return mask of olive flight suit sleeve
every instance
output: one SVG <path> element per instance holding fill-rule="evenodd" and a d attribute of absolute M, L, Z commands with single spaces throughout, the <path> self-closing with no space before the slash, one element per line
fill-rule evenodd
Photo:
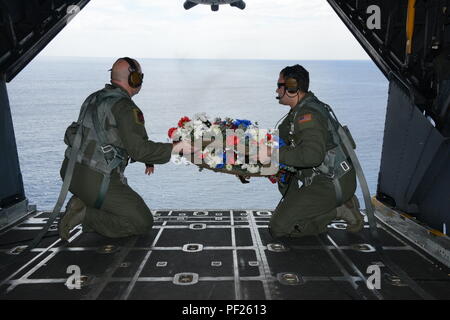
<path fill-rule="evenodd" d="M 279 159 L 282 164 L 295 167 L 308 168 L 319 166 L 323 161 L 325 157 L 326 151 L 327 125 L 322 116 L 317 112 L 310 109 L 301 110 L 293 121 L 294 125 L 294 133 L 295 147 L 290 145 L 281 147 L 279 151 Z"/>
<path fill-rule="evenodd" d="M 160 143 L 149 140 L 145 127 L 145 123 L 143 114 L 139 108 L 130 101 L 125 99 L 122 99 L 113 106 L 112 112 L 116 120 L 120 137 L 129 156 L 136 161 L 148 164 L 162 164 L 170 161 L 172 148 L 174 146 L 170 143 Z"/>

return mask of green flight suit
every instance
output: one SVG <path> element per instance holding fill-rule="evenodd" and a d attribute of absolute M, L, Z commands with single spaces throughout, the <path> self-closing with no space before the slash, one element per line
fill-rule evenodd
<path fill-rule="evenodd" d="M 279 159 L 281 164 L 298 168 L 302 172 L 298 175 L 290 174 L 286 183 L 279 183 L 279 191 L 284 197 L 275 210 L 269 225 L 270 231 L 273 237 L 298 237 L 326 232 L 327 226 L 336 216 L 336 208 L 340 205 L 337 201 L 335 189 L 332 179 L 322 174 L 314 176 L 311 184 L 299 186 L 299 182 L 305 183 L 307 177 L 311 177 L 313 172 L 312 168 L 320 165 L 324 160 L 326 152 L 333 145 L 332 137 L 328 132 L 328 121 L 320 112 L 311 107 L 311 103 L 321 103 L 310 91 L 290 112 L 284 121 L 278 126 L 280 137 L 288 144 L 279 149 Z M 355 171 L 353 168 L 339 179 L 342 189 L 342 199 L 345 203 L 352 197 L 356 189 L 356 178 Z M 292 122 L 295 130 L 290 134 Z"/>
<path fill-rule="evenodd" d="M 153 227 L 153 218 L 150 210 L 140 196 L 127 185 L 125 177 L 117 169 L 113 171 L 109 185 L 102 205 L 100 209 L 94 208 L 102 180 L 103 175 L 83 164 L 76 163 L 71 184 L 69 190 L 83 201 L 88 206 L 83 223 L 83 231 L 95 231 L 102 235 L 113 238 L 142 234 L 147 232 Z M 141 111 L 128 96 L 117 101 L 111 108 L 112 113 L 117 123 L 120 138 L 129 156 L 135 161 L 151 164 L 163 164 L 171 160 L 172 143 L 157 143 L 149 140 L 144 124 L 144 118 Z M 68 161 L 65 157 L 61 170 L 61 177 L 64 177 Z M 107 90 L 118 89 L 113 85 L 105 85 Z"/>

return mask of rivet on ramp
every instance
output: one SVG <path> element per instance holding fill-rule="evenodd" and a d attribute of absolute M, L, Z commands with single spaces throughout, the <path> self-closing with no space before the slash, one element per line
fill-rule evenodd
<path fill-rule="evenodd" d="M 174 276 L 173 283 L 177 285 L 192 285 L 197 283 L 198 281 L 198 274 L 194 273 L 179 273 Z"/>
<path fill-rule="evenodd" d="M 8 253 L 8 254 L 13 255 L 18 255 L 24 251 L 28 246 L 19 246 L 12 248 Z"/>
<path fill-rule="evenodd" d="M 197 224 L 193 224 L 189 225 L 189 229 L 194 230 L 201 230 L 206 229 L 206 224 L 195 223 Z"/>
<path fill-rule="evenodd" d="M 185 252 L 199 252 L 203 250 L 203 245 L 201 244 L 185 244 L 182 249 Z"/>
<path fill-rule="evenodd" d="M 75 285 L 78 285 L 83 288 L 89 286 L 93 281 L 94 277 L 86 275 L 80 275 L 80 277 L 79 278 L 75 280 Z M 72 287 L 73 283 L 66 282 L 65 285 L 67 287 L 70 289 L 74 288 Z"/>
<path fill-rule="evenodd" d="M 81 287 L 85 287 L 89 285 L 92 281 L 92 277 L 90 277 L 86 275 L 81 275 L 80 278 L 80 285 Z"/>
<path fill-rule="evenodd" d="M 301 277 L 294 273 L 279 273 L 277 276 L 278 281 L 283 284 L 286 285 L 299 285 L 304 283 Z"/>
<path fill-rule="evenodd" d="M 289 248 L 285 247 L 283 244 L 279 243 L 271 243 L 267 245 L 268 250 L 274 252 L 285 252 L 289 251 Z"/>
<path fill-rule="evenodd" d="M 218 267 L 222 266 L 222 262 L 220 261 L 212 261 L 211 264 L 212 267 Z"/>
<path fill-rule="evenodd" d="M 400 277 L 397 276 L 392 274 L 387 273 L 384 275 L 387 282 L 393 286 L 404 287 L 409 286 L 403 282 Z"/>
<path fill-rule="evenodd" d="M 353 250 L 361 252 L 366 252 L 364 253 L 370 252 L 374 252 L 377 250 L 374 247 L 368 244 L 355 244 L 351 246 Z"/>
<path fill-rule="evenodd" d="M 167 266 L 167 262 L 165 261 L 158 261 L 156 265 L 156 267 L 165 267 Z"/>
<path fill-rule="evenodd" d="M 208 212 L 204 211 L 197 211 L 192 214 L 195 216 L 207 216 L 208 214 Z"/>
<path fill-rule="evenodd" d="M 345 230 L 347 228 L 347 224 L 343 223 L 333 223 L 330 225 L 332 229 L 333 228 L 339 230 Z"/>
<path fill-rule="evenodd" d="M 111 245 L 106 245 L 98 249 L 97 253 L 108 254 L 113 253 L 117 251 L 118 251 L 119 248 L 117 246 Z"/>

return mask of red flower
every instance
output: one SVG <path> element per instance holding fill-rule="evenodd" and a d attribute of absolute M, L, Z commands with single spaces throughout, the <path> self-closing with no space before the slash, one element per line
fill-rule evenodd
<path fill-rule="evenodd" d="M 270 134 L 266 134 L 266 137 L 268 141 L 272 140 L 272 135 Z"/>
<path fill-rule="evenodd" d="M 178 123 L 178 127 L 180 127 L 180 128 L 184 126 L 184 123 L 191 121 L 188 117 L 184 116 L 186 117 L 182 117 L 179 121 Z"/>
<path fill-rule="evenodd" d="M 175 132 L 178 128 L 172 127 L 174 128 L 170 128 L 168 131 L 168 135 L 170 139 L 171 138 L 172 140 L 172 136 L 173 136 Z"/>
<path fill-rule="evenodd" d="M 278 182 L 278 179 L 276 175 L 272 175 L 274 176 L 269 176 L 268 178 L 272 184 L 274 184 Z"/>
<path fill-rule="evenodd" d="M 238 137 L 234 135 L 230 135 L 232 136 L 227 136 L 226 141 L 227 146 L 231 146 L 239 144 L 240 141 Z"/>

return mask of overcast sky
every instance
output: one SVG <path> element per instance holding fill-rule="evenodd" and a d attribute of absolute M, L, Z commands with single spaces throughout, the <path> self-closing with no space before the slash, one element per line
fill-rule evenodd
<path fill-rule="evenodd" d="M 42 52 L 43 56 L 72 56 L 103 57 L 132 56 L 138 58 L 197 58 L 220 59 L 290 59 L 315 60 L 370 59 L 325 0 L 246 0 L 247 8 L 243 11 L 223 4 L 218 12 L 212 12 L 209 6 L 199 5 L 186 12 L 183 7 L 183 0 L 92 0 Z"/>

